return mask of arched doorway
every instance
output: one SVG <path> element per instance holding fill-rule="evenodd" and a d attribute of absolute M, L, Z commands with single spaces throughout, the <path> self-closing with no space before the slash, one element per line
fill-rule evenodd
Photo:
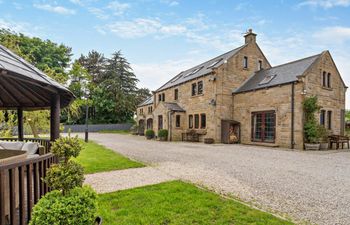
<path fill-rule="evenodd" d="M 140 135 L 144 135 L 145 129 L 145 121 L 143 119 L 139 120 L 139 122 L 138 126 L 139 126 L 138 130 L 138 134 Z"/>

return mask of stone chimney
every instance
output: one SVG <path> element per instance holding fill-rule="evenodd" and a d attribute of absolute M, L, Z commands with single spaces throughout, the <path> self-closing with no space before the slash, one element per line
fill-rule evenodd
<path fill-rule="evenodd" d="M 248 31 L 244 36 L 245 40 L 245 44 L 252 43 L 256 43 L 256 38 L 257 34 L 253 33 L 253 31 L 254 30 L 250 29 Z"/>

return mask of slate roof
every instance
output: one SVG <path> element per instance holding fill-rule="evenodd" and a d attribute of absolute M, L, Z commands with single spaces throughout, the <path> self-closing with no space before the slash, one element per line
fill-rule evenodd
<path fill-rule="evenodd" d="M 12 52 L 8 49 L 1 45 L 0 46 L 0 69 L 2 69 L 13 72 L 34 80 L 50 85 L 62 90 L 69 91 L 68 89 L 51 78 L 35 67 L 23 59 Z"/>
<path fill-rule="evenodd" d="M 58 92 L 61 96 L 61 107 L 65 107 L 74 99 L 74 95 L 65 87 L 57 82 L 29 63 L 25 60 L 14 53 L 5 47 L 0 44 L 0 70 L 7 71 L 7 75 L 1 77 L 2 81 L 0 85 L 3 89 L 8 89 L 12 86 L 26 86 L 23 88 L 18 87 L 18 90 L 7 90 L 8 94 L 6 96 L 4 95 L 2 100 L 7 100 L 10 96 L 10 98 L 14 98 L 16 94 L 19 99 L 16 104 L 11 103 L 10 101 L 6 101 L 1 104 L 1 107 L 10 106 L 17 106 L 18 103 L 25 102 L 24 106 L 28 108 L 38 108 L 45 107 L 43 108 L 50 106 L 43 100 L 41 100 L 41 103 L 36 100 L 41 99 L 47 97 L 42 95 L 45 88 L 51 88 Z M 29 99 L 29 95 L 21 91 L 26 89 L 24 88 L 28 88 L 35 92 L 41 96 L 34 99 Z M 31 101 L 34 104 L 26 104 Z M 32 85 L 35 83 L 37 86 Z"/>
<path fill-rule="evenodd" d="M 243 45 L 239 47 L 223 54 L 198 65 L 187 70 L 183 71 L 177 75 L 165 84 L 155 91 L 161 91 L 188 81 L 208 74 L 212 72 L 214 68 L 216 68 L 223 64 L 227 60 L 237 53 L 244 47 L 247 45 Z"/>
<path fill-rule="evenodd" d="M 165 102 L 163 103 L 165 107 L 169 109 L 171 111 L 180 112 L 184 112 L 186 111 L 182 108 L 176 103 L 167 103 Z"/>
<path fill-rule="evenodd" d="M 274 86 L 293 82 L 298 80 L 298 76 L 302 75 L 322 54 L 318 54 L 313 56 L 302 59 L 284 64 L 273 67 L 265 70 L 261 70 L 252 75 L 248 80 L 235 90 L 233 92 L 234 94 L 244 92 L 265 88 Z"/>
<path fill-rule="evenodd" d="M 144 101 L 138 105 L 139 107 L 148 105 L 153 104 L 153 96 L 152 96 L 148 98 Z"/>

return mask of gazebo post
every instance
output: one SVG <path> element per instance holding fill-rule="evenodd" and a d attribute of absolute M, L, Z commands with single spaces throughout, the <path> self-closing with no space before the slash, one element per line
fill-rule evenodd
<path fill-rule="evenodd" d="M 20 107 L 18 108 L 17 109 L 18 131 L 18 139 L 19 141 L 23 141 L 24 140 L 24 136 L 23 121 L 23 108 Z"/>
<path fill-rule="evenodd" d="M 54 141 L 59 138 L 60 129 L 59 131 L 60 123 L 60 95 L 57 94 L 52 96 L 50 110 L 50 140 L 53 141 Z"/>

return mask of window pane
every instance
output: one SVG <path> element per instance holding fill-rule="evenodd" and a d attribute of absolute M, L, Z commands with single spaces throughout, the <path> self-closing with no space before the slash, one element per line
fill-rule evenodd
<path fill-rule="evenodd" d="M 332 74 L 328 73 L 327 80 L 327 87 L 330 88 L 331 88 L 331 75 Z"/>
<path fill-rule="evenodd" d="M 198 84 L 194 83 L 192 85 L 192 96 L 195 96 L 197 92 L 197 85 Z"/>
<path fill-rule="evenodd" d="M 180 120 L 180 115 L 176 115 L 176 127 L 180 127 L 180 123 L 181 125 Z"/>
<path fill-rule="evenodd" d="M 198 94 L 202 94 L 203 92 L 203 81 L 199 81 L 198 84 Z"/>
<path fill-rule="evenodd" d="M 320 123 L 321 125 L 325 125 L 325 110 L 321 110 L 320 117 Z"/>
<path fill-rule="evenodd" d="M 206 114 L 201 114 L 201 129 L 205 129 L 206 127 Z"/>
<path fill-rule="evenodd" d="M 198 129 L 199 127 L 199 116 L 197 113 L 195 116 L 195 129 Z"/>
<path fill-rule="evenodd" d="M 193 115 L 189 115 L 189 128 L 193 128 Z"/>
<path fill-rule="evenodd" d="M 162 101 L 165 101 L 165 94 L 163 92 L 162 97 Z"/>
<path fill-rule="evenodd" d="M 248 57 L 245 56 L 243 60 L 243 66 L 244 68 L 248 68 Z"/>
<path fill-rule="evenodd" d="M 328 129 L 332 129 L 332 111 L 328 111 L 328 116 L 327 114 L 328 120 Z"/>
<path fill-rule="evenodd" d="M 264 127 L 265 125 L 264 134 L 264 140 L 267 141 L 274 141 L 275 135 L 275 114 L 271 112 L 272 113 L 265 113 L 265 122 Z"/>
<path fill-rule="evenodd" d="M 326 72 L 323 72 L 322 79 L 322 83 L 323 87 L 326 87 L 326 75 L 327 77 Z"/>
<path fill-rule="evenodd" d="M 177 100 L 178 100 L 178 89 L 175 89 L 174 94 L 174 99 Z"/>
<path fill-rule="evenodd" d="M 253 114 L 253 139 L 256 140 L 261 140 L 262 138 L 262 134 L 261 130 L 262 126 L 262 114 L 260 113 L 256 113 L 258 114 Z"/>
<path fill-rule="evenodd" d="M 158 118 L 158 130 L 163 129 L 163 119 L 162 115 L 159 115 Z"/>

